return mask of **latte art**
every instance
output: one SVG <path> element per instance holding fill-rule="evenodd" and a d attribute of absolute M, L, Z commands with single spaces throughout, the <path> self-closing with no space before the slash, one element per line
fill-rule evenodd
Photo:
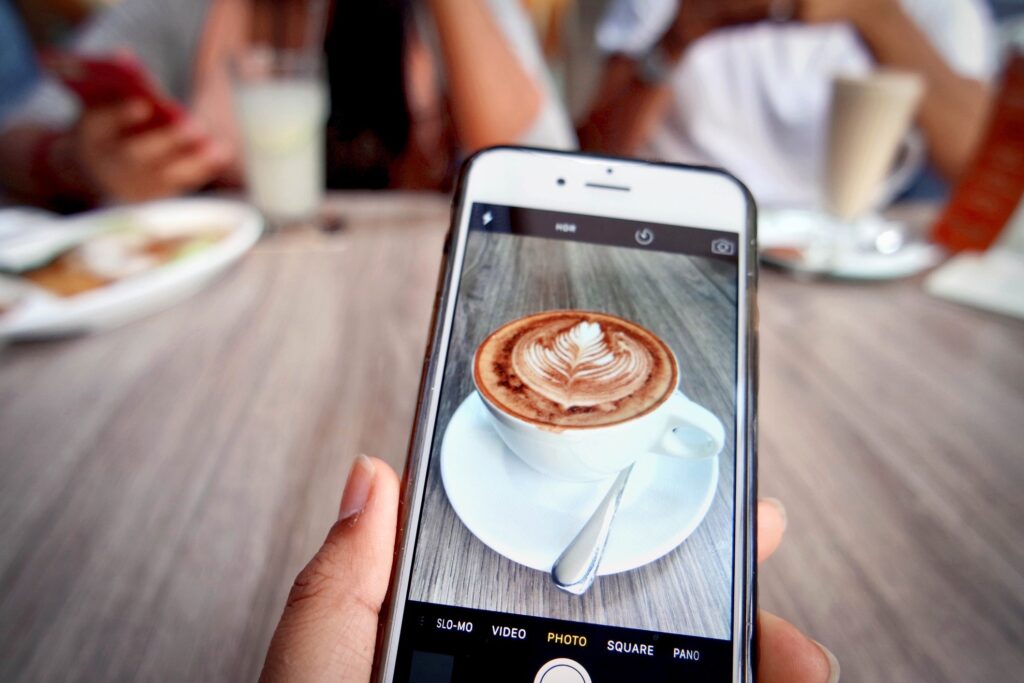
<path fill-rule="evenodd" d="M 599 322 L 581 321 L 565 330 L 563 321 L 555 321 L 551 324 L 539 326 L 519 339 L 512 351 L 512 368 L 526 386 L 563 407 L 582 406 L 593 406 L 618 400 L 635 393 L 645 382 L 652 364 L 651 354 L 635 340 L 621 333 L 608 335 Z"/>
<path fill-rule="evenodd" d="M 668 399 L 678 383 L 678 369 L 673 353 L 661 339 L 641 326 L 619 317 L 591 311 L 556 310 L 536 314 L 508 322 L 488 336 L 479 346 L 474 361 L 474 383 L 483 397 L 502 411 L 538 426 L 555 430 L 605 426 L 629 420 L 651 411 Z"/>

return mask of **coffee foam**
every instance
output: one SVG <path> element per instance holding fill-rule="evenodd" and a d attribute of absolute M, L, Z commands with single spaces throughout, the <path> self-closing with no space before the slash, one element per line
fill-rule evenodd
<path fill-rule="evenodd" d="M 599 322 L 581 321 L 566 330 L 563 321 L 556 319 L 537 327 L 521 337 L 512 349 L 512 368 L 527 387 L 566 409 L 576 406 L 593 406 L 618 400 L 635 393 L 644 383 L 654 362 L 650 352 L 634 339 L 621 333 L 607 333 Z"/>
<path fill-rule="evenodd" d="M 623 421 L 647 412 L 663 402 L 676 386 L 677 372 L 673 356 L 667 346 L 652 333 L 626 320 L 605 314 L 581 311 L 551 311 L 512 321 L 490 335 L 478 349 L 474 370 L 477 385 L 488 400 L 521 419 L 544 426 L 559 427 L 601 426 Z"/>

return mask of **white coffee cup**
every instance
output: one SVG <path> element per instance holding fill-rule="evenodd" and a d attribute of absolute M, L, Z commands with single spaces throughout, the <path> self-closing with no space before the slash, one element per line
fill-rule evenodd
<path fill-rule="evenodd" d="M 724 446 L 725 432 L 721 422 L 707 409 L 687 399 L 680 392 L 674 392 L 653 410 L 622 422 L 605 426 L 563 427 L 556 429 L 535 425 L 513 415 L 491 402 L 478 390 L 478 394 L 486 407 L 491 423 L 506 446 L 531 467 L 550 476 L 577 481 L 594 481 L 604 479 L 621 471 L 648 453 L 691 459 L 716 457 Z"/>

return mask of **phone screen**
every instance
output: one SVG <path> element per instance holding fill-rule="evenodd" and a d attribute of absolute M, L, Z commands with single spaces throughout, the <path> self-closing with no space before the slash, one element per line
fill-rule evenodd
<path fill-rule="evenodd" d="M 733 681 L 734 600 L 736 543 L 737 449 L 739 235 L 729 232 L 474 202 L 470 214 L 440 390 L 395 667 L 395 681 L 711 681 Z M 601 505 L 625 468 L 628 472 L 593 583 L 578 595 L 556 585 L 551 569 Z"/>

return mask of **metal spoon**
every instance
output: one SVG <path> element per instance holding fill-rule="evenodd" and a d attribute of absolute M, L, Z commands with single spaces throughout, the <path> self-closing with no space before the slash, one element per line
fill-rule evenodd
<path fill-rule="evenodd" d="M 633 469 L 632 465 L 620 473 L 601 502 L 586 523 L 561 554 L 552 567 L 551 576 L 557 587 L 572 594 L 581 595 L 589 589 L 595 579 L 608 539 L 612 523 L 621 502 L 622 496 L 630 475 Z"/>

